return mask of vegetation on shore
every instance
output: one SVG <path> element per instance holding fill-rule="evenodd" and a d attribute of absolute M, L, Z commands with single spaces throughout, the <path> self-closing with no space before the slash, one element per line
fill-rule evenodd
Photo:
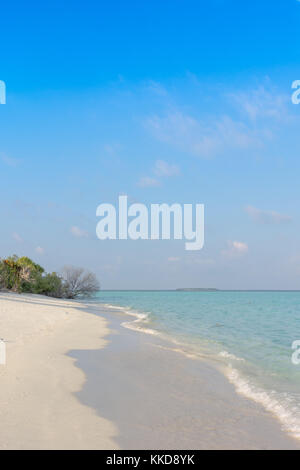
<path fill-rule="evenodd" d="M 5 259 L 0 259 L 0 289 L 10 290 L 14 292 L 39 294 L 52 297 L 73 299 L 79 296 L 87 296 L 101 289 L 100 284 L 94 274 L 81 268 L 76 268 L 69 265 L 63 269 L 61 274 L 55 273 L 46 273 L 43 267 L 37 264 L 27 257 L 19 257 L 14 255 Z"/>

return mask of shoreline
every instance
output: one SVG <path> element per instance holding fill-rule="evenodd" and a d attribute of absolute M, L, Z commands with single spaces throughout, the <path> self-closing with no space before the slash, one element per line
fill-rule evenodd
<path fill-rule="evenodd" d="M 114 311 L 118 310 L 123 313 L 125 317 L 129 317 L 131 321 L 122 321 L 121 325 L 125 328 L 156 337 L 168 344 L 165 349 L 181 354 L 190 359 L 201 361 L 208 364 L 222 374 L 234 387 L 236 393 L 241 396 L 260 405 L 279 422 L 285 434 L 294 440 L 300 445 L 300 434 L 299 419 L 293 411 L 294 410 L 289 402 L 282 403 L 275 391 L 266 390 L 259 385 L 250 383 L 248 378 L 242 371 L 238 369 L 236 364 L 232 364 L 232 360 L 236 363 L 244 363 L 246 360 L 229 352 L 225 349 L 216 355 L 214 355 L 205 348 L 196 350 L 186 343 L 182 343 L 169 334 L 158 329 L 148 328 L 147 323 L 148 313 L 141 313 L 128 307 L 106 303 L 96 305 L 99 305 Z M 133 316 L 136 320 L 131 320 Z M 223 358 L 227 358 L 225 363 Z"/>
<path fill-rule="evenodd" d="M 176 353 L 182 354 L 187 358 L 194 360 L 202 361 L 206 364 L 208 364 L 222 374 L 223 377 L 233 385 L 236 393 L 241 396 L 263 407 L 275 420 L 279 422 L 284 433 L 300 445 L 300 437 L 299 416 L 288 400 L 282 401 L 282 397 L 278 396 L 278 393 L 273 390 L 267 390 L 258 384 L 254 384 L 250 382 L 248 377 L 237 366 L 238 363 L 244 363 L 245 359 L 239 357 L 225 349 L 217 354 L 213 354 L 205 348 L 196 350 L 187 343 L 179 342 L 173 335 L 151 327 L 147 326 L 147 320 L 149 313 L 142 313 L 127 307 L 107 303 L 99 304 L 113 311 L 120 310 L 129 320 L 122 321 L 122 326 L 136 332 L 142 333 L 156 337 L 168 344 L 165 348 Z M 226 357 L 226 361 L 222 360 Z"/>
<path fill-rule="evenodd" d="M 129 449 L 300 449 L 300 443 L 285 433 L 276 419 L 260 405 L 238 394 L 228 379 L 208 362 L 188 357 L 176 350 L 170 342 L 155 335 L 149 335 L 123 326 L 131 316 L 117 307 L 109 308 L 97 303 L 60 300 L 37 295 L 0 293 L 0 337 L 5 338 L 7 350 L 7 365 L 0 368 L 0 449 L 104 449 L 108 450 Z"/>
<path fill-rule="evenodd" d="M 115 423 L 120 431 L 116 440 L 121 449 L 192 449 L 300 449 L 300 442 L 284 431 L 278 419 L 260 404 L 238 393 L 233 385 L 225 375 L 208 361 L 187 356 L 179 350 L 174 349 L 174 345 L 167 340 L 142 330 L 136 330 L 124 325 L 127 319 L 132 316 L 116 306 L 106 306 L 99 304 L 90 305 L 88 311 L 105 318 L 109 323 L 110 333 L 108 346 L 100 351 L 87 352 L 71 351 L 71 357 L 75 358 L 77 367 L 85 371 L 87 379 L 81 391 L 76 395 L 81 402 L 96 409 L 98 413 Z M 110 385 L 109 393 L 100 385 L 103 382 Z"/>

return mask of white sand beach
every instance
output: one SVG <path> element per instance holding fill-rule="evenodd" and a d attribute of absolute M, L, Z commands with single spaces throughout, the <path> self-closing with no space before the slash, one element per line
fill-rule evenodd
<path fill-rule="evenodd" d="M 80 390 L 85 380 L 85 374 L 74 365 L 74 360 L 65 354 L 71 349 L 102 349 L 106 343 L 105 338 L 108 332 L 106 321 L 102 318 L 84 312 L 81 304 L 71 301 L 64 301 L 36 295 L 21 295 L 10 293 L 0 293 L 0 338 L 4 338 L 6 345 L 6 365 L 0 365 L 0 449 L 117 449 L 114 439 L 116 430 L 113 424 L 99 416 L 93 409 L 83 405 L 75 398 L 74 393 Z"/>
<path fill-rule="evenodd" d="M 36 295 L 22 295 L 1 292 L 0 297 L 0 338 L 5 339 L 7 360 L 5 365 L 0 365 L 0 449 L 286 449 L 299 449 L 299 442 L 284 433 L 279 422 L 256 403 L 238 395 L 225 377 L 205 362 L 190 359 L 184 355 L 163 346 L 159 338 L 122 327 L 124 311 L 73 301 L 58 300 Z"/>

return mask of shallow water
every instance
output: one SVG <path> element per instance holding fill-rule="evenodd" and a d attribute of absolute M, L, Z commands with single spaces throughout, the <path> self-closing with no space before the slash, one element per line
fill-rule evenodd
<path fill-rule="evenodd" d="M 150 292 L 118 291 L 101 291 L 96 298 L 99 303 L 123 307 L 124 311 L 134 316 L 132 322 L 124 321 L 124 326 L 163 336 L 173 341 L 186 354 L 210 358 L 220 365 L 223 371 L 239 392 L 260 403 L 280 419 L 285 429 L 300 439 L 300 367 L 292 363 L 292 343 L 300 338 L 300 292 L 196 292 L 156 291 Z"/>

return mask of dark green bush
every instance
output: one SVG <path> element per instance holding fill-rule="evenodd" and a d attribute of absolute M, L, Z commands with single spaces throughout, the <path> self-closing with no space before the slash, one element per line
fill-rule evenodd
<path fill-rule="evenodd" d="M 54 271 L 53 273 L 49 273 L 43 276 L 39 276 L 36 280 L 34 287 L 34 293 L 59 298 L 64 297 L 64 287 L 62 279 Z"/>
<path fill-rule="evenodd" d="M 0 261 L 0 288 L 22 293 L 32 293 L 61 298 L 74 298 L 80 296 L 87 296 L 99 290 L 100 286 L 94 274 L 81 268 L 71 267 L 65 267 L 63 271 L 63 278 L 56 273 L 45 273 L 44 269 L 39 265 L 35 263 L 28 257 L 18 257 L 14 255 Z"/>

